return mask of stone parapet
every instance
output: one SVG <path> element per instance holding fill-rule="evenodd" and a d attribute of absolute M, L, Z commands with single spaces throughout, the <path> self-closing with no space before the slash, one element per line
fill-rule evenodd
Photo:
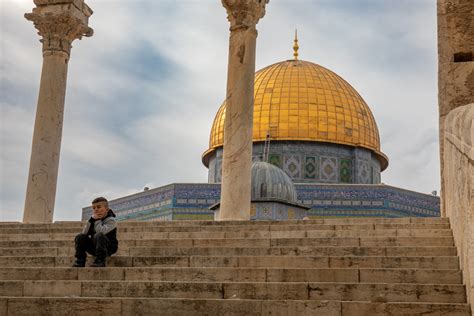
<path fill-rule="evenodd" d="M 440 117 L 446 116 L 454 108 L 474 102 L 474 62 L 472 54 L 474 54 L 474 20 L 472 16 L 474 8 L 474 2 L 467 0 L 438 0 L 438 45 L 439 67 L 439 101 Z"/>
<path fill-rule="evenodd" d="M 444 134 L 447 115 L 454 109 L 474 102 L 474 21 L 473 17 L 474 7 L 474 2 L 470 0 L 438 0 L 438 82 L 440 149 L 441 175 L 441 191 L 443 191 L 445 186 L 444 175 L 445 164 L 450 162 L 444 162 L 444 142 L 445 138 Z M 442 200 L 442 212 L 445 212 L 444 202 Z"/>
<path fill-rule="evenodd" d="M 444 200 L 446 216 L 450 218 L 454 236 L 460 259 L 463 272 L 464 282 L 468 290 L 468 297 L 472 303 L 474 300 L 474 198 L 474 150 L 473 146 L 474 134 L 474 103 L 466 106 L 459 107 L 449 113 L 446 119 L 444 132 L 445 138 L 444 159 L 445 163 L 444 176 Z"/>

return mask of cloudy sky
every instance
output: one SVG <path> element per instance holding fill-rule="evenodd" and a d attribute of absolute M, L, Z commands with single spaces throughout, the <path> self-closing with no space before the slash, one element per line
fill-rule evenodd
<path fill-rule="evenodd" d="M 151 188 L 175 182 L 207 182 L 207 170 L 200 161 L 201 153 L 207 149 L 210 128 L 215 114 L 225 95 L 228 45 L 228 24 L 225 11 L 219 0 L 87 0 L 94 12 L 89 25 L 96 31 L 93 37 L 74 42 L 69 67 L 63 136 L 57 194 L 55 220 L 79 220 L 82 207 L 88 205 L 92 198 L 103 195 L 111 199 L 138 192 L 146 186 Z M 300 58 L 320 64 L 336 72 L 356 88 L 370 106 L 378 123 L 383 151 L 390 159 L 389 168 L 381 175 L 384 183 L 426 193 L 439 189 L 437 105 L 436 9 L 434 0 L 270 0 L 265 18 L 258 24 L 257 69 L 292 57 L 293 29 L 298 28 L 300 43 Z M 42 61 L 39 38 L 31 22 L 24 19 L 23 14 L 33 7 L 32 0 L 0 0 L 0 221 L 18 221 L 22 218 L 36 105 Z"/>

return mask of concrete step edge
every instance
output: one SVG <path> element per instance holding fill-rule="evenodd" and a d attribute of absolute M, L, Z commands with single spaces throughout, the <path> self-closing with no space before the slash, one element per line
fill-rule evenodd
<path fill-rule="evenodd" d="M 7 314 L 7 310 L 14 315 L 32 315 L 28 312 L 57 313 L 66 311 L 70 313 L 88 311 L 94 311 L 98 314 L 145 315 L 155 314 L 158 309 L 161 315 L 222 315 L 226 314 L 241 315 L 260 315 L 264 314 L 295 315 L 305 312 L 309 314 L 353 316 L 358 315 L 399 315 L 404 312 L 413 315 L 419 315 L 426 314 L 466 316 L 470 315 L 470 306 L 465 303 L 433 303 L 405 302 L 375 303 L 368 301 L 332 301 L 310 300 L 279 300 L 219 299 L 190 299 L 168 298 L 124 298 L 116 297 L 101 298 L 21 297 L 11 296 L 0 298 L 0 310 Z"/>
<path fill-rule="evenodd" d="M 187 238 L 146 238 L 126 239 L 122 239 L 119 235 L 118 241 L 128 242 L 131 241 L 150 241 L 159 240 L 161 241 L 166 240 L 171 242 L 174 241 L 192 241 L 196 240 L 201 241 L 240 241 L 244 242 L 253 241 L 287 240 L 308 240 L 312 241 L 325 240 L 358 240 L 358 239 L 371 241 L 372 240 L 422 240 L 426 239 L 439 240 L 455 240 L 452 236 L 429 237 L 423 236 L 424 237 L 410 236 L 389 236 L 385 237 L 383 236 L 373 237 L 369 236 L 351 237 L 283 237 L 261 238 Z M 0 241 L 22 241 L 26 242 L 31 241 L 56 242 L 74 242 L 74 235 L 72 238 L 56 239 L 48 239 L 40 240 L 36 239 L 28 240 L 4 240 L 0 239 Z"/>
<path fill-rule="evenodd" d="M 445 217 L 415 217 L 391 218 L 363 217 L 365 218 L 316 218 L 305 220 L 297 220 L 275 221 L 270 220 L 266 221 L 221 221 L 203 220 L 177 221 L 173 222 L 171 221 L 149 222 L 147 223 L 153 223 L 153 225 L 186 225 L 190 224 L 197 225 L 213 225 L 240 224 L 247 225 L 248 223 L 258 225 L 261 223 L 270 224 L 299 223 L 309 224 L 316 223 L 318 224 L 323 223 L 329 223 L 341 221 L 342 222 L 365 222 L 369 221 L 382 222 L 408 223 L 431 222 L 439 222 L 448 223 L 449 219 Z M 33 226 L 40 225 L 76 225 L 85 223 L 85 221 L 80 220 L 78 221 L 56 221 L 52 223 L 25 223 L 17 221 L 4 222 L 0 222 L 0 225 L 29 225 Z M 134 225 L 142 225 L 144 221 L 122 221 L 119 223 Z"/>
<path fill-rule="evenodd" d="M 109 297 L 125 295 L 133 297 L 144 297 L 207 298 L 280 299 L 308 299 L 342 300 L 346 297 L 356 297 L 368 299 L 383 299 L 387 302 L 423 302 L 466 303 L 465 285 L 415 284 L 363 283 L 307 282 L 205 282 L 131 281 L 76 281 L 8 281 L 0 283 L 0 295 L 8 290 L 7 296 L 13 292 L 23 296 L 48 296 L 58 293 L 73 297 L 96 297 L 105 296 Z"/>
<path fill-rule="evenodd" d="M 115 255 L 106 258 L 109 259 L 115 260 L 131 258 L 200 258 L 267 258 L 286 258 L 284 259 L 293 258 L 299 259 L 306 258 L 324 258 L 341 259 L 345 258 L 350 259 L 362 259 L 360 258 L 369 259 L 377 258 L 398 259 L 408 259 L 415 260 L 414 258 L 424 259 L 431 258 L 449 258 L 458 260 L 458 256 L 305 256 L 286 256 L 264 255 L 233 255 L 235 256 L 223 255 L 222 256 L 214 255 L 209 256 L 205 255 L 174 256 L 145 255 L 132 255 L 134 256 L 126 255 Z M 4 258 L 8 259 L 13 258 L 47 258 L 74 259 L 74 256 L 25 256 L 0 256 L 0 258 Z M 89 255 L 88 257 L 94 257 Z"/>
<path fill-rule="evenodd" d="M 177 281 L 236 282 L 240 281 L 251 282 L 341 282 L 366 283 L 386 283 L 431 284 L 434 279 L 436 283 L 445 285 L 450 284 L 462 285 L 462 274 L 460 270 L 452 269 L 408 269 L 372 268 L 271 268 L 217 267 L 108 267 L 103 269 L 89 268 L 55 267 L 29 267 L 27 268 L 0 268 L 0 281 L 24 281 L 28 280 L 59 281 L 78 280 L 141 281 L 153 280 L 158 281 Z"/>
<path fill-rule="evenodd" d="M 201 285 L 214 284 L 227 285 L 225 284 L 258 285 L 280 285 L 285 286 L 306 284 L 307 285 L 342 285 L 355 286 L 359 285 L 364 286 L 397 286 L 401 287 L 405 286 L 410 287 L 424 287 L 435 286 L 446 287 L 465 288 L 465 284 L 452 284 L 430 283 L 385 283 L 363 282 L 339 282 L 291 281 L 286 282 L 272 281 L 267 282 L 253 281 L 195 281 L 182 281 L 178 280 L 174 281 L 156 280 L 100 280 L 100 282 L 97 280 L 1 280 L 0 283 L 61 283 L 59 282 L 68 283 L 80 283 L 97 284 L 116 283 L 132 283 L 139 284 L 143 283 L 162 284 L 177 284 L 181 285 L 188 284 L 197 284 Z"/>
<path fill-rule="evenodd" d="M 384 229 L 427 230 L 425 229 L 448 230 L 452 229 L 448 223 L 413 223 L 409 224 L 391 223 L 347 223 L 343 222 L 337 223 L 328 223 L 322 224 L 318 223 L 304 224 L 284 224 L 274 225 L 270 224 L 248 225 L 208 225 L 204 226 L 194 225 L 150 225 L 148 221 L 141 225 L 133 225 L 131 226 L 118 222 L 117 226 L 119 230 L 123 229 L 125 231 L 129 230 L 135 232 L 140 231 L 141 229 L 153 231 L 155 229 L 159 232 L 161 228 L 167 231 L 185 231 L 188 229 L 195 232 L 202 231 L 207 231 L 212 232 L 221 230 L 212 230 L 215 228 L 220 228 L 224 229 L 233 228 L 241 230 L 258 231 L 273 231 L 272 228 L 276 231 L 288 230 L 292 230 L 296 228 L 308 230 L 341 230 L 355 228 L 366 229 L 368 228 L 373 230 Z M 8 234 L 21 233 L 38 230 L 55 231 L 70 231 L 72 232 L 80 230 L 86 223 L 73 227 L 70 226 L 64 227 L 54 225 L 46 226 L 30 226 L 8 227 L 2 226 L 0 222 L 0 233 L 4 232 Z"/>

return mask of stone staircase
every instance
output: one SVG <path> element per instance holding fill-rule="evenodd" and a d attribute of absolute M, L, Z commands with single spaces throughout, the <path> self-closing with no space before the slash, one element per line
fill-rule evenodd
<path fill-rule="evenodd" d="M 118 230 L 120 244 L 118 253 L 109 259 L 107 268 L 70 268 L 73 261 L 73 239 L 83 225 L 79 222 L 64 222 L 49 224 L 0 223 L 0 315 L 269 315 L 471 315 L 448 219 L 440 218 L 364 219 L 344 218 L 278 222 L 222 222 L 200 221 L 162 222 L 120 222 Z"/>

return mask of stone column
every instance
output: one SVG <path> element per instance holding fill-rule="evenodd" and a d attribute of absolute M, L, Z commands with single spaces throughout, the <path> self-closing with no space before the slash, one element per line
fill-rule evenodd
<path fill-rule="evenodd" d="M 257 35 L 256 24 L 265 14 L 265 7 L 269 0 L 222 0 L 222 4 L 226 8 L 230 25 L 230 32 L 227 89 L 224 137 L 221 195 L 221 204 L 218 220 L 250 220 L 251 180 L 252 148 L 253 110 L 256 41 Z"/>
<path fill-rule="evenodd" d="M 70 57 L 71 43 L 76 39 L 80 39 L 84 36 L 91 36 L 93 32 L 88 26 L 88 20 L 93 11 L 81 0 L 34 0 L 36 6 L 31 13 L 25 14 L 25 18 L 32 21 L 42 39 L 43 63 L 34 130 L 23 222 L 52 222 L 54 209 L 62 130 L 68 62 Z"/>
<path fill-rule="evenodd" d="M 458 107 L 474 103 L 474 20 L 473 16 L 474 8 L 474 2 L 471 0 L 438 0 L 438 52 L 439 64 L 438 68 L 439 108 L 440 155 L 441 165 L 441 208 L 442 216 L 446 215 L 445 211 L 444 196 L 445 177 L 444 142 L 445 135 L 444 134 L 446 118 L 450 111 Z"/>

